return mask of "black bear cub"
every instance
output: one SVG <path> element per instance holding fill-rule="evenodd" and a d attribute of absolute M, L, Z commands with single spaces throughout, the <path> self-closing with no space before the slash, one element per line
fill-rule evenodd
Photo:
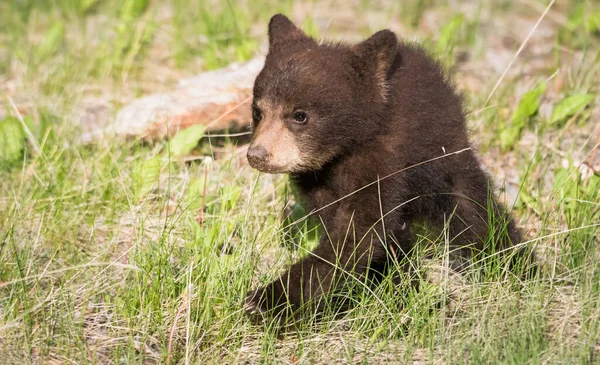
<path fill-rule="evenodd" d="M 423 220 L 437 227 L 447 227 L 450 237 L 450 248 L 458 268 L 463 268 L 473 252 L 483 251 L 486 234 L 494 232 L 495 249 L 513 254 L 510 246 L 521 241 L 520 233 L 502 206 L 494 200 L 489 182 L 469 144 L 461 98 L 438 63 L 417 45 L 399 42 L 393 32 L 385 29 L 356 45 L 320 43 L 305 34 L 283 15 L 274 15 L 269 24 L 269 48 L 264 67 L 255 80 L 253 94 L 253 134 L 247 157 L 251 166 L 266 173 L 288 173 L 309 211 L 316 212 L 321 220 L 323 231 L 318 247 L 272 283 L 249 293 L 244 308 L 250 313 L 266 313 L 288 317 L 305 305 L 317 312 L 322 309 L 322 296 L 337 289 L 350 278 L 367 279 L 368 273 L 381 270 L 410 252 L 413 244 L 411 223 Z"/>

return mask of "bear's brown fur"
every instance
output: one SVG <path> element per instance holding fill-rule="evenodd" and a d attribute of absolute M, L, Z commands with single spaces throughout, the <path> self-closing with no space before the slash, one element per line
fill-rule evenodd
<path fill-rule="evenodd" d="M 271 173 L 288 173 L 309 210 L 319 214 L 324 232 L 317 248 L 272 283 L 249 293 L 245 303 L 247 311 L 288 315 L 295 312 L 306 302 L 318 311 L 320 298 L 343 283 L 345 273 L 362 279 L 369 270 L 376 271 L 411 251 L 413 243 L 410 227 L 416 220 L 425 220 L 439 228 L 447 224 L 454 255 L 463 259 L 456 267 L 462 267 L 473 251 L 482 251 L 493 220 L 496 249 L 504 250 L 521 241 L 521 234 L 502 206 L 494 199 L 488 179 L 469 145 L 462 101 L 439 64 L 417 45 L 399 42 L 393 32 L 384 29 L 357 45 L 319 43 L 306 35 L 282 15 L 275 15 L 269 23 L 269 50 L 263 69 L 257 77 L 254 86 L 252 142 L 248 150 L 248 160 L 254 168 Z"/>

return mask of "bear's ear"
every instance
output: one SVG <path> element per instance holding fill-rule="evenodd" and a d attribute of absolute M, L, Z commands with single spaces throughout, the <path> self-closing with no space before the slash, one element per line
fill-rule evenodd
<path fill-rule="evenodd" d="M 293 24 L 287 17 L 281 14 L 275 14 L 271 19 L 268 26 L 269 46 L 272 47 L 276 46 L 282 43 L 304 39 L 308 38 L 304 32 Z"/>
<path fill-rule="evenodd" d="M 385 85 L 398 50 L 398 41 L 395 33 L 389 30 L 381 30 L 374 34 L 369 38 L 353 47 L 353 51 L 357 57 L 357 61 L 354 66 L 360 74 L 374 76 L 378 84 Z"/>

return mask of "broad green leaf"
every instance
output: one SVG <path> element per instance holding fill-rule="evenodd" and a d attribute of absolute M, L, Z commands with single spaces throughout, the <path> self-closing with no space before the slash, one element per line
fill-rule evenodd
<path fill-rule="evenodd" d="M 132 175 L 135 195 L 138 200 L 142 199 L 147 194 L 154 189 L 158 180 L 160 175 L 161 163 L 159 157 L 154 157 L 154 158 L 137 163 L 132 170 Z"/>
<path fill-rule="evenodd" d="M 595 94 L 577 94 L 564 99 L 555 106 L 550 119 L 550 124 L 557 124 L 561 122 L 565 119 L 581 111 L 595 98 Z"/>
<path fill-rule="evenodd" d="M 201 208 L 204 193 L 205 181 L 204 175 L 202 177 L 192 182 L 189 186 L 186 195 L 187 209 L 193 211 Z"/>
<path fill-rule="evenodd" d="M 50 28 L 46 33 L 40 44 L 37 47 L 35 51 L 36 59 L 39 63 L 49 56 L 53 55 L 59 48 L 63 43 L 65 36 L 65 32 L 63 22 L 59 20 L 50 27 Z"/>
<path fill-rule="evenodd" d="M 442 52 L 452 45 L 453 39 L 460 28 L 464 20 L 464 16 L 462 14 L 455 17 L 441 29 L 439 38 L 436 44 L 436 49 L 438 53 Z"/>
<path fill-rule="evenodd" d="M 26 144 L 26 136 L 18 119 L 14 117 L 8 117 L 0 121 L 0 167 L 7 167 L 20 160 Z"/>
<path fill-rule="evenodd" d="M 198 124 L 182 130 L 173 137 L 169 142 L 169 148 L 171 156 L 176 157 L 181 157 L 190 153 L 197 145 L 201 139 L 204 135 L 205 128 L 202 124 Z"/>
<path fill-rule="evenodd" d="M 521 99 L 511 118 L 511 125 L 503 130 L 500 135 L 501 146 L 503 150 L 510 149 L 519 138 L 522 131 L 525 127 L 528 119 L 536 113 L 539 107 L 539 103 L 542 96 L 546 89 L 546 82 L 544 81 L 539 84 L 533 89 L 525 93 Z"/>
<path fill-rule="evenodd" d="M 521 132 L 521 128 L 511 125 L 501 131 L 500 136 L 501 147 L 503 150 L 507 150 L 511 148 L 518 140 Z"/>
<path fill-rule="evenodd" d="M 521 99 L 517 108 L 512 116 L 512 121 L 513 125 L 517 125 L 524 126 L 527 119 L 528 118 L 536 113 L 539 107 L 539 102 L 541 97 L 546 89 L 546 81 L 540 83 L 537 87 L 525 93 Z"/>

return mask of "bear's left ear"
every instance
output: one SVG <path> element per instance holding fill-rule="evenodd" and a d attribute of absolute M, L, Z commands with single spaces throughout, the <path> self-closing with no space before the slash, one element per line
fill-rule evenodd
<path fill-rule="evenodd" d="M 281 14 L 275 14 L 271 19 L 268 26 L 269 46 L 273 47 L 286 42 L 295 41 L 303 39 L 308 39 L 308 37 L 302 30 L 297 27 L 285 16 Z"/>
<path fill-rule="evenodd" d="M 389 30 L 380 30 L 369 38 L 353 47 L 353 50 L 357 58 L 354 66 L 361 75 L 368 75 L 376 78 L 377 83 L 381 84 L 385 84 L 398 50 L 398 41 L 395 33 Z"/>

